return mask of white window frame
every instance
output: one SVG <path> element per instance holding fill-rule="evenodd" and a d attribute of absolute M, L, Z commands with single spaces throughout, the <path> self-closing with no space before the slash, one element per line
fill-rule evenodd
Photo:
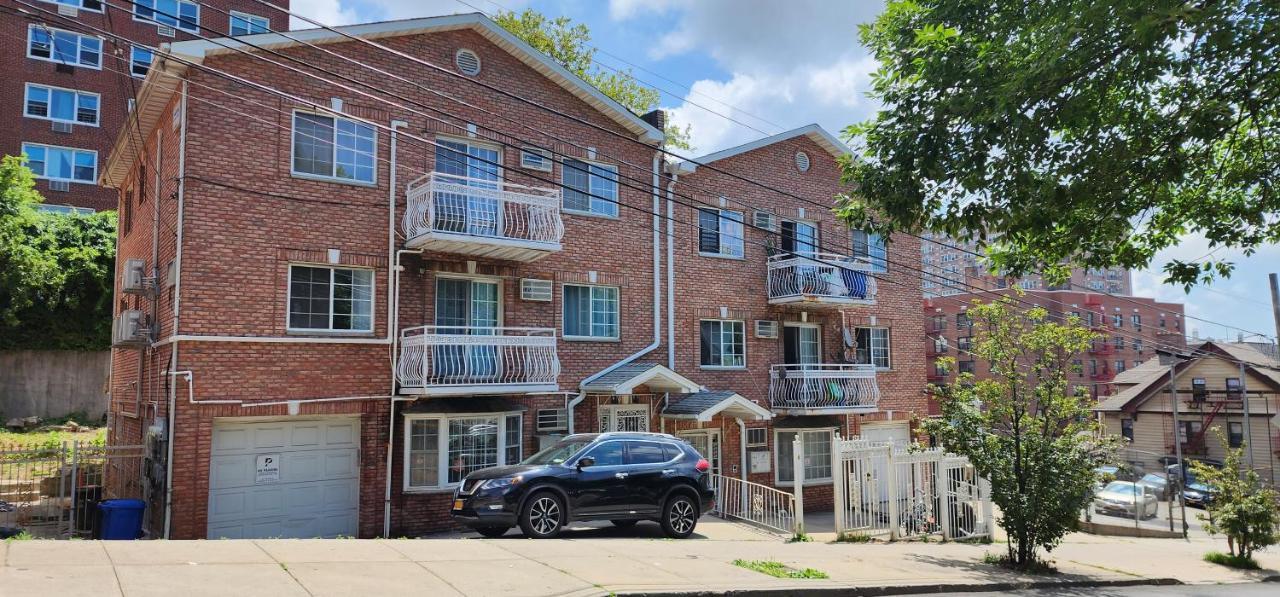
<path fill-rule="evenodd" d="M 150 17 L 143 17 L 139 15 L 139 10 L 144 9 L 150 10 L 154 13 L 162 12 L 155 7 L 156 0 L 135 0 L 132 11 L 132 20 L 145 23 L 172 28 L 194 34 L 200 35 L 201 7 L 199 3 L 189 0 L 175 0 L 174 10 L 178 13 L 162 18 L 174 18 L 174 24 L 165 23 Z M 183 26 L 183 21 L 180 17 L 180 4 L 190 4 L 196 9 L 194 29 Z M 149 3 L 149 7 L 143 5 Z"/>
<path fill-rule="evenodd" d="M 879 233 L 874 233 L 863 230 L 851 230 L 850 235 L 850 249 L 851 256 L 866 259 L 869 264 L 872 273 L 888 273 L 888 248 L 889 240 Z M 858 243 L 854 240 L 857 234 L 862 234 L 866 239 L 866 255 L 859 255 L 856 250 Z M 878 244 L 872 242 L 873 237 L 880 240 Z M 957 268 L 953 273 L 959 273 Z"/>
<path fill-rule="evenodd" d="M 286 303 L 284 311 L 286 330 L 292 334 L 355 335 L 372 335 L 376 327 L 376 318 L 377 298 L 376 291 L 377 279 L 376 270 L 372 268 L 342 265 L 301 262 L 296 262 L 288 264 L 288 274 L 286 278 Z M 292 282 L 294 267 L 304 267 L 331 270 L 329 285 L 329 328 L 295 328 L 291 324 Z M 370 302 L 369 329 L 333 329 L 334 305 L 334 278 L 333 272 L 337 270 L 366 271 L 370 273 Z"/>
<path fill-rule="evenodd" d="M 621 326 L 621 298 L 620 287 L 608 285 L 569 283 L 563 283 L 561 294 L 562 299 L 561 316 L 562 338 L 568 341 L 619 341 Z M 565 311 L 568 305 L 567 296 L 569 287 L 589 288 L 588 306 L 589 318 L 588 328 L 593 330 L 596 324 L 595 317 L 596 312 L 593 308 L 596 300 L 595 293 L 596 289 L 612 290 L 614 292 L 615 318 L 616 323 L 614 336 L 570 335 L 567 330 L 567 315 Z"/>
<path fill-rule="evenodd" d="M 699 352 L 699 368 L 707 370 L 742 370 L 747 369 L 748 363 L 747 353 L 748 353 L 746 329 L 744 320 L 714 318 L 704 318 L 699 320 L 698 328 L 699 334 L 698 342 Z M 742 361 L 741 365 L 710 365 L 701 363 L 701 336 L 702 324 L 706 322 L 718 322 L 721 324 L 720 333 L 722 337 L 722 344 L 723 346 L 724 324 L 728 323 L 736 324 L 741 331 Z M 720 360 L 723 364 L 724 358 L 723 353 Z"/>
<path fill-rule="evenodd" d="M 136 44 L 130 47 L 128 66 L 130 75 L 136 78 L 144 78 L 149 72 L 151 67 L 154 63 L 155 53 L 150 49 Z M 139 74 L 135 69 L 135 65 L 138 61 L 135 55 L 138 52 L 145 52 L 150 55 L 150 59 L 146 64 L 146 72 Z"/>
<path fill-rule="evenodd" d="M 779 452 L 782 442 L 779 438 L 782 433 L 794 433 L 801 436 L 810 433 L 823 433 L 828 434 L 831 451 L 829 455 L 831 462 L 830 466 L 833 474 L 837 464 L 835 456 L 835 439 L 836 427 L 818 427 L 816 428 L 775 428 L 773 436 L 774 446 L 772 451 L 774 459 L 774 482 L 776 487 L 794 487 L 794 470 L 792 473 L 793 479 L 786 481 L 780 479 L 782 459 Z M 832 483 L 833 477 L 829 475 L 824 478 L 805 478 L 802 487 L 806 487 L 814 485 L 826 485 Z"/>
<path fill-rule="evenodd" d="M 588 209 L 584 210 L 569 208 L 565 205 L 564 198 L 565 194 L 562 190 L 562 211 L 571 214 L 612 219 L 620 219 L 620 206 L 622 199 L 619 168 L 615 165 L 581 158 L 566 157 L 561 159 L 561 184 L 567 191 L 570 187 L 565 179 L 566 174 L 572 171 L 576 172 L 575 168 L 566 165 L 564 161 L 575 161 L 588 165 L 587 180 L 587 193 Z M 591 182 L 596 178 L 602 178 L 590 172 L 590 167 L 598 167 L 611 170 L 614 176 L 613 183 L 615 187 L 615 195 L 614 202 L 607 202 L 611 207 L 611 213 L 593 211 L 590 206 L 597 199 L 591 195 L 604 195 L 591 187 Z"/>
<path fill-rule="evenodd" d="M 450 490 L 459 486 L 462 482 L 448 483 L 448 448 L 449 444 L 448 429 L 449 421 L 457 419 L 496 418 L 498 422 L 497 437 L 497 467 L 512 463 L 506 463 L 507 441 L 506 443 L 508 417 L 518 417 L 520 430 L 520 458 L 523 459 L 524 453 L 523 445 L 525 440 L 523 411 L 509 411 L 503 412 L 432 414 L 420 414 L 408 413 L 404 414 L 402 460 L 402 492 L 410 493 Z M 411 434 L 413 421 L 436 420 L 438 425 L 437 443 L 437 476 L 435 484 L 414 486 L 410 484 L 411 444 Z"/>
<path fill-rule="evenodd" d="M 699 256 L 743 260 L 745 259 L 745 238 L 746 232 L 745 215 L 742 211 L 709 207 L 699 206 L 698 237 Z M 718 252 L 703 251 L 701 247 L 701 236 L 702 232 L 701 217 L 701 212 L 715 212 L 717 216 L 717 226 Z M 736 222 L 741 232 L 736 238 L 736 245 L 737 253 L 732 252 L 735 248 L 732 240 L 726 243 L 726 238 L 734 239 L 735 237 L 723 231 L 721 223 L 725 221 Z M 738 219 L 727 217 L 723 214 L 736 214 Z"/>
<path fill-rule="evenodd" d="M 746 436 L 743 440 L 746 447 L 749 448 L 759 448 L 768 446 L 768 434 L 769 428 L 765 427 L 748 427 L 746 430 Z M 756 433 L 761 434 L 764 438 L 760 441 L 752 441 L 752 435 Z"/>
<path fill-rule="evenodd" d="M 270 32 L 270 19 L 263 16 L 239 11 L 231 10 L 228 19 L 228 36 L 250 35 Z M 234 33 L 235 24 L 237 19 L 249 25 L 249 31 L 245 33 Z M 252 31 L 253 26 L 259 26 L 264 31 L 256 32 Z"/>
<path fill-rule="evenodd" d="M 29 82 L 25 84 L 23 98 L 23 114 L 26 118 L 69 123 L 74 125 L 100 127 L 102 108 L 101 95 L 96 93 Z M 69 120 L 51 117 L 52 102 L 52 94 L 56 91 L 72 93 L 75 97 L 73 108 L 73 118 Z M 41 116 L 28 112 L 30 91 L 34 88 L 43 89 L 49 94 L 49 100 L 46 105 L 46 116 Z M 92 123 L 84 122 L 77 119 L 79 113 L 81 96 L 92 96 L 96 101 L 95 118 Z"/>
<path fill-rule="evenodd" d="M 553 155 L 549 150 L 532 147 L 522 147 L 520 150 L 520 168 L 525 169 L 546 172 L 552 172 L 554 161 Z M 526 156 L 535 156 L 542 165 L 532 165 L 526 161 Z"/>
<path fill-rule="evenodd" d="M 377 127 L 360 120 L 338 116 L 328 113 L 296 109 L 291 114 L 289 163 L 291 176 L 298 178 L 362 186 L 378 186 L 378 132 Z M 295 169 L 296 145 L 297 136 L 296 127 L 297 118 L 299 114 L 333 119 L 333 137 L 330 141 L 334 148 L 331 160 L 331 174 L 328 175 L 300 172 Z M 338 166 L 337 159 L 337 147 L 338 124 L 339 120 L 351 122 L 361 126 L 369 127 L 373 134 L 372 159 L 372 180 L 365 181 L 355 178 L 344 178 L 332 173 L 336 172 Z"/>
<path fill-rule="evenodd" d="M 85 0 L 38 0 L 45 3 L 70 6 L 79 10 L 96 13 L 103 13 L 104 9 L 103 6 L 107 0 L 101 0 L 99 3 L 99 8 L 95 9 L 84 6 Z"/>
<path fill-rule="evenodd" d="M 29 24 L 26 45 L 26 57 L 30 59 L 97 70 L 102 70 L 105 40 L 101 37 L 88 35 L 72 31 L 47 26 L 40 24 Z M 54 39 L 57 33 L 63 33 L 77 36 L 77 45 L 75 61 L 71 62 L 57 59 L 55 49 L 56 43 Z M 36 30 L 46 31 L 50 37 L 50 57 L 37 56 L 32 53 L 33 35 Z M 86 64 L 81 62 L 81 50 L 85 39 L 98 40 L 98 64 Z"/>
<path fill-rule="evenodd" d="M 41 172 L 37 173 L 32 169 L 35 178 L 40 179 L 82 184 L 96 184 L 99 172 L 98 152 L 94 150 L 29 142 L 22 142 L 21 147 L 23 153 L 27 153 L 26 146 L 36 146 L 46 149 L 46 157 Z M 47 150 L 61 150 L 73 152 L 72 165 L 73 176 L 75 169 L 75 153 L 86 153 L 93 155 L 93 176 L 91 180 L 82 180 L 74 178 L 52 177 L 46 175 L 48 162 Z"/>
<path fill-rule="evenodd" d="M 884 352 L 886 357 L 887 365 L 883 366 L 876 365 L 876 369 L 882 371 L 887 371 L 893 368 L 892 332 L 890 327 L 886 326 L 854 326 L 854 336 L 856 341 L 857 330 L 862 329 L 867 329 L 873 331 L 868 333 L 868 342 L 872 340 L 871 336 L 874 330 L 884 330 L 885 338 Z M 875 365 L 875 357 L 872 351 L 876 348 L 873 346 L 868 346 L 869 364 Z"/>

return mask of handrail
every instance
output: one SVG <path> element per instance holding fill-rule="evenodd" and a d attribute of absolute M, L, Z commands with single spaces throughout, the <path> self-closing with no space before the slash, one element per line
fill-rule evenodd
<path fill-rule="evenodd" d="M 531 187 L 498 180 L 488 180 L 431 172 L 409 183 L 406 192 L 407 205 L 401 224 L 402 230 L 410 239 L 429 234 L 457 235 L 476 238 L 553 245 L 558 245 L 563 237 L 564 229 L 560 212 L 561 196 L 559 189 Z"/>
<path fill-rule="evenodd" d="M 712 486 L 716 501 L 714 513 L 724 518 L 733 518 L 756 524 L 782 533 L 791 534 L 798 532 L 800 522 L 796 516 L 796 498 L 793 493 L 739 478 L 716 474 L 709 474 L 709 481 Z"/>
<path fill-rule="evenodd" d="M 779 410 L 818 410 L 838 411 L 874 409 L 878 403 L 879 395 L 876 366 L 868 364 L 775 364 L 770 367 L 770 379 L 769 394 L 771 408 Z"/>
<path fill-rule="evenodd" d="M 498 385 L 547 385 L 556 383 L 560 369 L 557 353 L 556 330 L 549 328 L 427 325 L 408 328 L 401 331 L 397 367 L 397 379 L 402 386 L 416 388 Z"/>
<path fill-rule="evenodd" d="M 780 254 L 769 257 L 767 265 L 767 287 L 769 300 L 792 299 L 799 297 L 826 299 L 835 299 L 831 302 L 861 301 L 869 303 L 874 302 L 877 291 L 876 280 L 870 274 L 872 265 L 868 259 L 830 253 L 806 253 L 802 254 Z"/>

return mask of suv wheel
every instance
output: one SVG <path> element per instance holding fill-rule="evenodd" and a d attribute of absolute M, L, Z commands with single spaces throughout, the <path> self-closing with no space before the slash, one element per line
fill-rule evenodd
<path fill-rule="evenodd" d="M 554 494 L 548 491 L 543 491 L 534 494 L 529 498 L 521 512 L 519 519 L 519 525 L 526 536 L 532 538 L 552 538 L 558 534 L 566 520 L 566 513 L 562 501 Z"/>
<path fill-rule="evenodd" d="M 672 497 L 668 500 L 664 508 L 661 523 L 664 532 L 668 537 L 681 539 L 689 537 L 696 526 L 698 515 L 698 508 L 694 501 L 686 495 L 680 494 Z"/>
<path fill-rule="evenodd" d="M 486 538 L 495 538 L 502 537 L 508 531 L 510 527 L 481 527 L 474 529 L 474 530 Z"/>

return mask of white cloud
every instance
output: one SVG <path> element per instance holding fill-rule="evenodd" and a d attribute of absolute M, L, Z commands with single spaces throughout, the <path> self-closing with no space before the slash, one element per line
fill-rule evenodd
<path fill-rule="evenodd" d="M 678 0 L 609 0 L 609 13 L 612 20 L 619 21 L 626 20 L 645 13 L 661 14 L 666 12 L 678 4 Z"/>
<path fill-rule="evenodd" d="M 454 0 L 366 0 L 359 4 L 346 0 L 293 0 L 291 9 L 327 25 L 335 25 L 444 15 L 477 12 L 477 8 L 490 13 L 496 10 L 493 5 L 481 0 L 468 0 L 475 8 Z M 521 9 L 528 4 L 528 0 L 503 0 L 502 5 L 513 10 Z M 314 26 L 294 17 L 290 25 L 294 28 L 309 28 Z"/>
<path fill-rule="evenodd" d="M 329 26 L 349 24 L 359 22 L 360 20 L 354 8 L 344 7 L 339 0 L 293 0 L 290 4 L 290 10 Z M 317 26 L 296 17 L 291 17 L 290 29 L 301 29 L 312 28 Z"/>

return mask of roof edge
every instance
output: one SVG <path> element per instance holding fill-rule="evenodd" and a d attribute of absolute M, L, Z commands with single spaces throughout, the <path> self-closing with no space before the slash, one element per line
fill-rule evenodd
<path fill-rule="evenodd" d="M 834 156 L 838 157 L 852 154 L 852 150 L 834 135 L 818 124 L 814 123 L 774 135 L 761 138 L 742 144 L 702 156 L 679 162 L 673 166 L 674 174 L 687 174 L 695 172 L 698 166 L 711 162 L 728 158 L 773 144 L 801 136 L 806 136 L 813 140 Z"/>

